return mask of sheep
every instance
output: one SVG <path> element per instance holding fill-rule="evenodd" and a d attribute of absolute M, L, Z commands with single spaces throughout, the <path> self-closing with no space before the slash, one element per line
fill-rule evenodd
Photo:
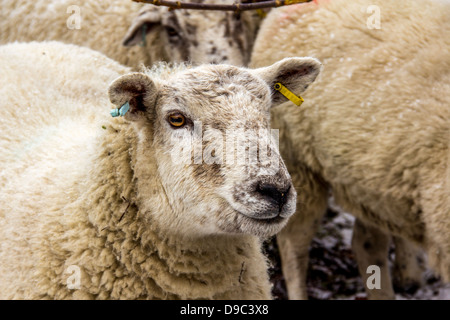
<path fill-rule="evenodd" d="M 281 152 L 299 193 L 297 213 L 277 236 L 289 297 L 295 299 L 307 299 L 305 284 L 309 245 L 327 205 L 327 192 L 330 187 L 338 205 L 357 217 L 352 245 L 365 282 L 371 274 L 362 265 L 378 265 L 381 269 L 381 290 L 366 290 L 370 299 L 395 298 L 390 282 L 387 257 L 389 233 L 407 240 L 410 248 L 416 245 L 426 249 L 430 265 L 448 282 L 450 278 L 449 162 L 449 127 L 450 109 L 447 101 L 450 85 L 449 21 L 450 9 L 448 2 L 427 0 L 418 2 L 411 1 L 400 4 L 393 0 L 324 1 L 273 9 L 262 24 L 255 43 L 250 66 L 261 67 L 286 57 L 307 55 L 319 59 L 324 65 L 322 74 L 304 95 L 305 103 L 298 109 L 289 103 L 272 110 L 272 126 L 280 129 Z"/>
<path fill-rule="evenodd" d="M 175 10 L 169 11 L 167 7 L 158 7 L 147 5 L 142 8 L 138 16 L 133 22 L 123 40 L 123 44 L 127 46 L 135 46 L 142 42 L 143 26 L 152 43 L 162 43 L 152 49 L 159 49 L 158 56 L 152 60 L 177 61 L 190 61 L 194 63 L 227 63 L 238 66 L 244 66 L 248 65 L 252 48 L 262 17 L 254 11 L 246 11 L 238 13 L 219 11 Z M 236 1 L 210 0 L 200 0 L 196 2 L 211 3 L 233 3 Z"/>
<path fill-rule="evenodd" d="M 256 149 L 259 161 L 243 161 L 234 156 L 235 148 L 250 148 L 270 127 L 270 109 L 280 102 L 271 98 L 271 85 L 277 81 L 305 88 L 320 72 L 321 63 L 311 58 L 287 58 L 268 67 L 253 70 L 229 65 L 158 65 L 143 72 L 134 72 L 101 54 L 88 48 L 54 42 L 10 43 L 0 47 L 1 70 L 0 87 L 2 116 L 0 122 L 0 158 L 3 164 L 0 179 L 0 299 L 270 299 L 271 292 L 266 259 L 261 249 L 261 241 L 279 231 L 295 211 L 296 195 L 290 177 L 278 151 L 276 139 L 266 138 L 266 149 Z M 213 140 L 213 133 L 241 132 L 240 140 L 226 144 L 226 161 L 218 161 L 221 139 Z M 260 161 L 265 150 L 272 161 Z M 195 147 L 200 140 L 200 163 Z M 125 117 L 114 117 L 117 111 Z"/>
<path fill-rule="evenodd" d="M 148 66 L 158 61 L 180 62 L 189 60 L 193 63 L 229 63 L 240 67 L 248 64 L 253 43 L 261 18 L 254 12 L 245 12 L 241 14 L 235 14 L 231 12 L 207 12 L 180 10 L 170 11 L 165 7 L 138 4 L 130 0 L 98 1 L 92 0 L 51 0 L 43 0 L 35 1 L 20 0 L 16 1 L 2 1 L 0 5 L 0 44 L 16 41 L 26 42 L 31 41 L 55 40 L 85 46 L 103 53 L 114 60 L 138 70 L 141 63 Z M 213 3 L 218 0 L 204 0 Z"/>

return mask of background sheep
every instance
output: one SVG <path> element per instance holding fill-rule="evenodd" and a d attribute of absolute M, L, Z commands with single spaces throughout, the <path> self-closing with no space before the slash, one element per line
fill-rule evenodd
<path fill-rule="evenodd" d="M 259 16 L 253 11 L 240 14 L 229 12 L 210 12 L 179 10 L 169 11 L 167 7 L 160 7 L 138 4 L 130 0 L 111 0 L 107 1 L 85 0 L 47 0 L 29 1 L 25 0 L 11 1 L 7 0 L 0 3 L 0 44 L 16 41 L 32 41 L 55 40 L 85 46 L 103 53 L 112 59 L 136 69 L 142 63 L 150 65 L 157 61 L 179 62 L 189 60 L 194 63 L 228 63 L 236 65 L 247 65 L 260 20 Z M 224 2 L 216 0 L 205 0 L 204 2 Z M 128 46 L 134 47 L 124 47 L 123 42 Z M 146 36 L 141 36 L 144 31 Z"/>
<path fill-rule="evenodd" d="M 43 43 L 11 44 L 0 47 L 0 59 L 3 63 L 0 87 L 2 116 L 1 121 L 0 158 L 3 164 L 0 181 L 0 294 L 2 299 L 17 298 L 96 298 L 100 299 L 177 298 L 270 299 L 270 285 L 259 239 L 275 234 L 295 210 L 296 194 L 273 139 L 267 144 L 278 165 L 275 170 L 261 166 L 262 162 L 179 164 L 175 157 L 196 135 L 193 125 L 203 124 L 204 156 L 220 150 L 207 134 L 246 127 L 247 140 L 259 139 L 255 132 L 269 129 L 269 109 L 279 101 L 271 101 L 270 85 L 281 80 L 303 88 L 314 80 L 321 66 L 315 59 L 302 58 L 287 59 L 266 68 L 252 70 L 225 65 L 206 65 L 195 68 L 162 67 L 143 73 L 125 74 L 130 70 L 90 49 L 54 42 Z M 110 105 L 106 93 L 108 84 L 114 79 L 109 88 L 109 99 L 117 108 L 129 101 L 130 109 L 123 119 L 109 117 Z"/>
<path fill-rule="evenodd" d="M 398 235 L 426 248 L 432 265 L 448 281 L 450 276 L 449 265 L 449 206 L 445 202 L 449 192 L 445 180 L 448 152 L 449 130 L 449 109 L 447 100 L 450 82 L 449 34 L 449 5 L 441 1 L 408 2 L 401 5 L 396 1 L 359 0 L 350 2 L 335 0 L 274 9 L 265 20 L 258 35 L 252 57 L 252 67 L 259 67 L 288 56 L 310 55 L 324 62 L 324 71 L 319 80 L 305 95 L 305 103 L 298 109 L 289 104 L 273 110 L 273 127 L 285 129 L 280 136 L 282 152 L 299 192 L 298 212 L 278 237 L 290 298 L 306 298 L 306 290 L 304 285 L 309 244 L 327 204 L 327 191 L 330 186 L 337 203 L 360 219 L 355 228 L 354 245 L 365 282 L 367 276 L 364 263 L 382 266 L 382 289 L 390 288 L 386 257 L 389 243 L 387 232 Z M 369 298 L 393 298 L 391 290 L 369 290 Z M 377 27 L 377 12 L 381 13 L 381 24 Z"/>

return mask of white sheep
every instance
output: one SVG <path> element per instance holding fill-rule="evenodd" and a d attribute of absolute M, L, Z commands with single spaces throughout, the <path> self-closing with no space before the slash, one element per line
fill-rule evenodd
<path fill-rule="evenodd" d="M 138 69 L 141 63 L 151 65 L 157 61 L 179 62 L 189 60 L 193 63 L 228 63 L 240 66 L 248 64 L 251 50 L 261 18 L 254 11 L 241 13 L 213 11 L 208 12 L 181 10 L 169 11 L 167 7 L 159 7 L 139 4 L 129 0 L 112 0 L 108 1 L 86 0 L 40 0 L 36 1 L 18 0 L 8 0 L 0 2 L 0 44 L 16 41 L 36 41 L 53 40 L 85 46 L 98 51 L 121 63 Z M 224 2 L 220 0 L 204 0 L 209 3 Z"/>
<path fill-rule="evenodd" d="M 267 299 L 271 297 L 265 257 L 261 251 L 260 240 L 279 232 L 295 209 L 296 193 L 276 147 L 276 140 L 268 139 L 266 152 L 274 162 L 235 161 L 233 143 L 226 145 L 227 161 L 206 163 L 207 159 L 218 157 L 223 134 L 217 141 L 211 138 L 213 133 L 244 132 L 243 148 L 247 151 L 247 141 L 255 141 L 263 137 L 259 134 L 270 129 L 270 107 L 279 103 L 270 99 L 270 86 L 277 81 L 305 87 L 314 80 L 320 69 L 320 63 L 310 58 L 285 59 L 269 67 L 253 70 L 226 65 L 156 67 L 143 73 L 127 73 L 131 70 L 90 49 L 56 42 L 8 44 L 0 47 L 2 66 L 0 88 L 2 116 L 0 120 L 0 157 L 2 164 L 0 181 L 0 298 L 103 299 Z M 125 116 L 112 119 L 109 99 Z M 198 163 L 194 144 L 193 156 L 189 143 L 197 143 L 202 138 Z M 179 162 L 180 150 L 188 150 L 188 160 L 197 162 Z M 259 158 L 265 149 L 258 149 Z"/>
<path fill-rule="evenodd" d="M 251 67 L 261 67 L 286 57 L 307 55 L 320 59 L 325 65 L 320 78 L 305 94 L 305 103 L 300 107 L 295 107 L 290 103 L 272 111 L 274 127 L 282 130 L 280 148 L 298 191 L 298 212 L 278 236 L 283 266 L 290 298 L 307 298 L 305 284 L 309 245 L 326 206 L 328 188 L 332 189 L 336 202 L 359 219 L 355 226 L 353 244 L 364 281 L 370 276 L 362 266 L 377 265 L 381 268 L 381 290 L 368 290 L 369 298 L 393 298 L 387 259 L 390 234 L 399 236 L 426 249 L 430 263 L 446 282 L 450 280 L 450 231 L 449 180 L 448 175 L 450 110 L 448 102 L 450 87 L 450 7 L 448 2 L 428 0 L 424 1 L 364 0 L 326 0 L 302 5 L 296 5 L 273 10 L 262 24 L 255 44 Z"/>

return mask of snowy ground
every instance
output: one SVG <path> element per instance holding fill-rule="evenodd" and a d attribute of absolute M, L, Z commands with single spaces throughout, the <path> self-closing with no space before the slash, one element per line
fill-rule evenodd
<path fill-rule="evenodd" d="M 315 238 L 311 244 L 310 253 L 310 260 L 308 274 L 308 294 L 310 299 L 323 300 L 349 299 L 353 300 L 366 299 L 363 284 L 359 275 L 353 253 L 350 247 L 354 217 L 342 211 L 331 203 L 330 207 Z M 396 299 L 401 300 L 450 300 L 450 285 L 445 285 L 431 273 L 428 269 L 425 273 L 426 284 L 414 293 L 396 292 Z M 281 272 L 277 246 L 275 240 L 272 239 L 266 243 L 266 249 L 272 263 L 271 274 L 271 279 L 274 286 L 273 292 L 275 299 L 287 299 L 287 295 L 284 280 Z M 392 252 L 390 259 L 394 258 Z"/>

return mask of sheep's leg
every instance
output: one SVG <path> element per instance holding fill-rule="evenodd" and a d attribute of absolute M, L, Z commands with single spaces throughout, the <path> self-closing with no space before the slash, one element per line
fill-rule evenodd
<path fill-rule="evenodd" d="M 327 206 L 327 192 L 325 188 L 312 181 L 307 183 L 301 183 L 302 188 L 298 188 L 298 197 L 297 212 L 290 219 L 287 225 L 277 236 L 277 241 L 279 248 L 282 266 L 282 271 L 285 278 L 289 299 L 294 300 L 305 300 L 308 298 L 306 284 L 309 256 L 309 249 L 312 239 L 316 233 L 322 217 L 326 210 Z M 309 186 L 309 190 L 305 190 L 305 186 Z"/>
<path fill-rule="evenodd" d="M 448 157 L 447 178 L 449 180 L 442 179 L 445 173 L 437 168 L 445 168 L 445 160 L 442 161 L 442 166 L 436 166 L 436 171 L 426 171 L 426 175 L 428 180 L 419 190 L 421 197 L 421 206 L 422 212 L 420 216 L 425 226 L 424 236 L 426 240 L 422 245 L 425 245 L 427 256 L 427 263 L 437 275 L 441 277 L 444 282 L 450 282 L 450 222 L 449 224 L 450 208 L 450 152 Z M 445 159 L 445 153 L 441 156 L 435 156 L 434 159 Z"/>
<path fill-rule="evenodd" d="M 359 271 L 362 277 L 369 300 L 395 299 L 395 296 L 392 284 L 388 262 L 388 254 L 391 237 L 379 229 L 375 227 L 362 223 L 360 220 L 356 219 L 354 224 L 352 244 L 352 248 L 356 256 Z M 367 268 L 372 265 L 378 266 L 380 269 L 380 289 L 368 287 L 369 283 L 369 277 L 371 277 L 375 274 Z M 370 279 L 371 284 L 373 279 Z"/>
<path fill-rule="evenodd" d="M 395 260 L 393 274 L 393 278 L 394 286 L 405 292 L 414 292 L 424 284 L 423 274 L 425 270 L 424 253 L 421 249 L 415 246 L 410 242 L 400 237 L 392 237 L 395 244 Z"/>
<path fill-rule="evenodd" d="M 318 222 L 317 221 L 309 221 L 309 223 L 297 224 L 293 223 L 281 231 L 277 236 L 277 241 L 279 248 L 283 274 L 285 279 L 289 300 L 304 300 L 308 299 L 306 283 L 306 279 L 308 267 L 309 255 L 309 247 L 313 237 L 317 230 Z M 291 218 L 295 220 L 295 216 Z"/>

